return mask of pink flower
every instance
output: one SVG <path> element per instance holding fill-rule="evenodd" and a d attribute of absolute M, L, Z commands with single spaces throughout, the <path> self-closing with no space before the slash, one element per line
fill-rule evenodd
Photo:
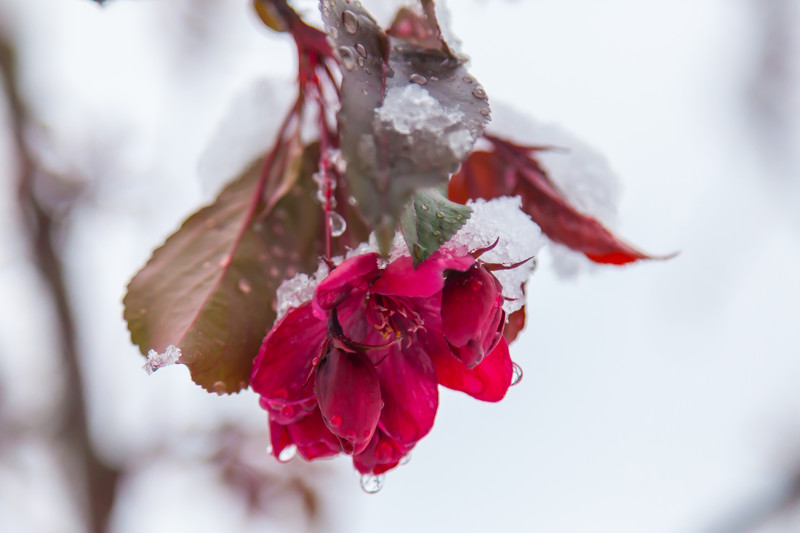
<path fill-rule="evenodd" d="M 478 399 L 495 402 L 503 398 L 511 382 L 512 366 L 506 342 L 502 338 L 503 316 L 498 282 L 490 272 L 470 255 L 456 256 L 442 250 L 414 269 L 410 257 L 401 257 L 382 268 L 374 252 L 346 259 L 319 284 L 311 301 L 289 311 L 268 333 L 254 364 L 251 385 L 269 414 L 273 455 L 278 457 L 283 450 L 294 443 L 300 456 L 308 460 L 345 453 L 353 456 L 354 467 L 362 473 L 380 474 L 392 468 L 431 430 L 438 405 L 438 384 L 467 393 Z"/>

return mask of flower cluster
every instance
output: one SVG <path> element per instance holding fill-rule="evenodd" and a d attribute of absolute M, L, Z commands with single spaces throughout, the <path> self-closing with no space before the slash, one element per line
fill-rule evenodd
<path fill-rule="evenodd" d="M 481 258 L 442 249 L 415 268 L 409 256 L 401 256 L 383 266 L 378 253 L 366 253 L 346 259 L 318 284 L 311 300 L 288 311 L 268 333 L 255 362 L 250 386 L 261 396 L 261 404 L 269 413 L 273 455 L 278 457 L 285 448 L 296 445 L 298 455 L 308 460 L 345 453 L 352 456 L 356 469 L 365 474 L 379 474 L 396 466 L 415 444 L 431 430 L 438 406 L 438 384 L 493 403 L 504 397 L 512 379 L 512 363 L 502 334 L 505 318 L 501 285 Z"/>

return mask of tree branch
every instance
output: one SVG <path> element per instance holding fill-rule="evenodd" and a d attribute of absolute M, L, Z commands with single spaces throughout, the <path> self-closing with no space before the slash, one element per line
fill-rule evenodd
<path fill-rule="evenodd" d="M 32 261 L 42 280 L 51 300 L 58 323 L 57 335 L 60 345 L 59 353 L 65 368 L 65 396 L 62 403 L 64 414 L 58 434 L 70 447 L 76 458 L 76 463 L 84 469 L 86 480 L 85 485 L 86 507 L 90 529 L 94 533 L 103 533 L 106 529 L 115 496 L 115 491 L 120 472 L 103 463 L 96 453 L 90 439 L 85 397 L 85 384 L 81 372 L 73 314 L 70 308 L 62 261 L 53 243 L 53 235 L 59 224 L 41 203 L 33 188 L 34 177 L 39 170 L 24 138 L 24 128 L 28 120 L 28 112 L 20 92 L 15 50 L 10 42 L 0 35 L 0 73 L 5 82 L 5 87 L 9 104 L 13 146 L 18 162 L 18 197 L 22 211 L 23 225 L 33 256 Z"/>

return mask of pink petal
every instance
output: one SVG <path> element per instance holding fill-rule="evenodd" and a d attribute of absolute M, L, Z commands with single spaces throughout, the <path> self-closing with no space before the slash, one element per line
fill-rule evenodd
<path fill-rule="evenodd" d="M 455 256 L 445 251 L 441 251 L 434 254 L 415 268 L 410 256 L 402 256 L 388 265 L 371 289 L 374 293 L 394 296 L 417 297 L 429 297 L 441 290 L 444 285 L 444 270 L 467 270 L 474 262 L 474 258 L 468 255 L 464 256 Z"/>
<path fill-rule="evenodd" d="M 363 351 L 348 352 L 338 348 L 332 348 L 328 354 L 322 359 L 317 368 L 315 390 L 321 413 L 326 425 L 331 431 L 342 439 L 342 444 L 346 452 L 359 453 L 368 445 L 375 431 L 381 411 L 381 392 L 376 371 L 370 360 Z"/>
<path fill-rule="evenodd" d="M 511 383 L 513 369 L 506 340 L 501 339 L 496 346 L 483 360 L 479 365 L 472 369 L 468 369 L 455 357 L 439 344 L 437 349 L 429 349 L 429 353 L 435 365 L 439 383 L 444 386 L 452 389 L 462 391 L 480 400 L 491 402 L 497 402 L 504 397 Z"/>
<path fill-rule="evenodd" d="M 321 318 L 326 317 L 326 312 L 341 303 L 354 289 L 361 289 L 365 290 L 378 274 L 379 270 L 377 262 L 378 254 L 374 253 L 368 253 L 349 258 L 343 262 L 328 275 L 316 288 L 313 299 L 314 310 L 317 316 Z"/>
<path fill-rule="evenodd" d="M 312 369 L 314 358 L 318 356 L 323 342 L 326 337 L 326 322 L 318 320 L 312 312 L 310 301 L 289 311 L 268 333 L 255 360 L 251 380 L 251 388 L 262 397 L 262 405 L 272 410 L 280 411 L 287 406 L 298 404 L 314 397 L 313 385 L 309 379 Z"/>
<path fill-rule="evenodd" d="M 379 425 L 388 435 L 403 444 L 413 444 L 426 435 L 432 428 L 438 405 L 438 391 L 435 367 L 419 342 L 412 342 L 410 346 L 394 345 L 388 349 L 388 354 L 376 367 L 379 376 L 384 407 L 381 413 Z"/>
<path fill-rule="evenodd" d="M 493 319 L 503 301 L 495 277 L 482 266 L 476 266 L 465 272 L 450 272 L 445 280 L 442 296 L 442 322 L 443 330 L 448 341 L 455 346 L 464 346 L 471 340 L 481 340 L 490 320 Z"/>
<path fill-rule="evenodd" d="M 358 471 L 363 474 L 380 474 L 396 467 L 403 458 L 413 447 L 413 445 L 404 445 L 396 441 L 384 433 L 382 430 L 378 429 L 367 447 L 359 454 L 353 456 L 353 464 Z"/>
<path fill-rule="evenodd" d="M 341 447 L 337 437 L 330 432 L 326 426 L 319 411 L 315 410 L 313 413 L 299 422 L 288 426 L 288 431 L 293 441 L 297 446 L 298 455 L 309 461 L 317 458 L 338 455 L 341 451 Z"/>

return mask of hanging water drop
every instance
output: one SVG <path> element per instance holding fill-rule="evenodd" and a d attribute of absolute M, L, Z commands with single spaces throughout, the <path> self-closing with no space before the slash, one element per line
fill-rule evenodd
<path fill-rule="evenodd" d="M 473 90 L 472 92 L 473 96 L 479 99 L 486 99 L 487 95 L 484 89 L 480 86 L 476 86 Z"/>
<path fill-rule="evenodd" d="M 356 66 L 354 54 L 350 48 L 343 46 L 338 49 L 340 60 L 344 66 L 348 71 L 352 71 Z"/>
<path fill-rule="evenodd" d="M 331 236 L 338 237 L 342 235 L 345 231 L 347 226 L 346 222 L 342 216 L 336 212 L 333 211 L 329 213 L 329 221 L 331 232 Z"/>
<path fill-rule="evenodd" d="M 282 450 L 278 455 L 278 460 L 283 463 L 287 462 L 291 460 L 296 456 L 297 450 L 296 445 L 292 444 Z"/>
<path fill-rule="evenodd" d="M 399 465 L 405 465 L 409 463 L 411 459 L 411 451 L 404 456 L 402 458 L 399 462 Z"/>
<path fill-rule="evenodd" d="M 427 78 L 419 74 L 415 73 L 409 77 L 409 81 L 413 83 L 415 83 L 419 85 L 424 85 L 428 82 Z"/>
<path fill-rule="evenodd" d="M 251 286 L 248 281 L 244 279 L 240 279 L 238 283 L 238 289 L 244 294 L 249 294 L 252 290 Z"/>
<path fill-rule="evenodd" d="M 355 34 L 358 30 L 359 24 L 357 16 L 353 12 L 349 10 L 345 10 L 342 15 L 342 20 L 344 27 L 347 32 L 351 34 Z"/>
<path fill-rule="evenodd" d="M 369 494 L 374 494 L 380 491 L 383 487 L 385 476 L 384 474 L 377 475 L 367 474 L 361 475 L 360 484 L 363 491 Z"/>
<path fill-rule="evenodd" d="M 480 114 L 484 116 L 489 116 L 490 114 L 490 109 L 485 107 L 480 109 Z"/>
<path fill-rule="evenodd" d="M 516 363 L 512 363 L 512 379 L 510 385 L 511 386 L 517 385 L 521 380 L 523 376 L 523 372 L 521 367 Z"/>

